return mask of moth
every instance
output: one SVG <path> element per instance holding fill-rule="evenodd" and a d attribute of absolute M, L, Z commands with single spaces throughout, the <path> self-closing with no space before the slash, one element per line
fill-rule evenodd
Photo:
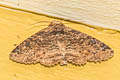
<path fill-rule="evenodd" d="M 47 28 L 45 28 L 41 30 L 25 40 L 21 43 L 10 53 L 9 58 L 13 61 L 20 63 L 27 64 L 32 64 L 39 63 L 45 66 L 53 66 L 58 64 L 63 65 L 67 65 L 65 64 L 71 63 L 75 65 L 80 65 L 80 66 L 85 64 L 88 62 L 99 62 L 104 61 L 109 59 L 114 56 L 114 51 L 108 46 L 102 42 L 86 34 L 68 27 L 67 27 L 62 23 L 58 21 L 52 21 Z"/>

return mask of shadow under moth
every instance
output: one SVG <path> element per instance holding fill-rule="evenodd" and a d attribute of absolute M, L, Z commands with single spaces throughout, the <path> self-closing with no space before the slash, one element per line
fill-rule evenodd
<path fill-rule="evenodd" d="M 71 63 L 77 65 L 83 65 L 87 63 L 88 62 L 99 62 L 107 60 L 113 56 L 114 52 L 112 49 L 102 42 L 88 35 L 73 29 L 65 26 L 65 25 L 58 21 L 52 21 L 47 28 L 45 28 L 41 30 L 25 40 L 21 43 L 10 53 L 9 58 L 14 61 L 19 63 L 28 64 L 32 64 L 39 63 L 45 66 L 53 66 L 57 64 L 64 65 L 68 64 L 66 63 Z"/>

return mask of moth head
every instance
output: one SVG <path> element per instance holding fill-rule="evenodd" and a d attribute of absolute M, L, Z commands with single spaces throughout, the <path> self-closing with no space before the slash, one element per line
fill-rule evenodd
<path fill-rule="evenodd" d="M 65 25 L 61 22 L 57 21 L 52 21 L 49 25 L 49 27 L 63 27 Z"/>

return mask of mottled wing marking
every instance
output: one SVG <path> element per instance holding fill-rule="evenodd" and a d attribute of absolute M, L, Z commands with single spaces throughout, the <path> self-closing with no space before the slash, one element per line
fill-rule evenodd
<path fill-rule="evenodd" d="M 112 57 L 114 52 L 113 51 L 112 49 L 100 41 L 88 35 L 75 30 L 72 30 L 70 31 L 73 36 L 74 34 L 73 40 L 72 37 L 70 41 L 71 47 L 75 46 L 76 43 L 76 47 L 75 52 L 76 50 L 75 54 L 74 52 L 70 52 L 69 54 L 65 54 L 69 56 L 67 58 L 68 60 L 68 61 L 74 64 L 79 65 L 85 64 L 87 61 L 98 62 L 104 61 L 107 60 Z M 73 51 L 73 49 L 71 50 Z"/>
<path fill-rule="evenodd" d="M 35 34 L 24 41 L 15 48 L 10 54 L 10 59 L 16 62 L 27 64 L 40 63 L 44 65 L 45 66 L 53 66 L 57 64 L 59 64 L 64 65 L 68 63 L 68 62 L 77 65 L 82 65 L 86 64 L 87 61 L 96 62 L 100 62 L 106 60 L 107 60 L 113 56 L 113 50 L 105 44 L 94 38 L 88 35 L 72 29 L 65 26 L 60 22 L 56 21 L 53 21 L 48 27 L 42 30 L 41 30 Z"/>

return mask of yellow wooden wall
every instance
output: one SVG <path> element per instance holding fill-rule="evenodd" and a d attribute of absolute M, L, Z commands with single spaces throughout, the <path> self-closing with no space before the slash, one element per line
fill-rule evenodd
<path fill-rule="evenodd" d="M 53 18 L 42 15 L 32 13 L 13 9 L 7 8 L 0 6 L 0 80 L 120 80 L 120 33 L 116 31 L 112 30 L 96 29 L 94 29 L 84 25 L 76 23 L 65 21 L 58 19 Z M 113 58 L 107 61 L 100 63 L 94 64 L 96 63 L 88 63 L 84 66 L 75 66 L 70 64 L 66 66 L 60 66 L 50 67 L 52 68 L 45 67 L 39 64 L 31 65 L 26 65 L 13 62 L 10 60 L 9 59 L 9 55 L 11 51 L 15 48 L 14 44 L 18 44 L 30 36 L 43 28 L 47 27 L 47 26 L 51 20 L 52 21 L 55 20 L 62 21 L 65 25 L 80 31 L 95 37 L 96 38 L 102 41 L 110 46 L 115 52 L 115 54 Z"/>

